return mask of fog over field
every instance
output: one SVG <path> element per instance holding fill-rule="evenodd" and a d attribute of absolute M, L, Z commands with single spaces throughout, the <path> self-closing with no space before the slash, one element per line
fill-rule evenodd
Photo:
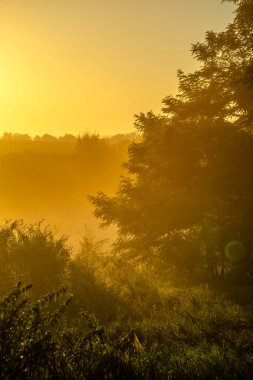
<path fill-rule="evenodd" d="M 45 224 L 49 224 L 54 227 L 57 232 L 68 235 L 70 243 L 76 247 L 83 236 L 88 230 L 100 238 L 110 238 L 115 237 L 115 228 L 104 231 L 98 227 L 98 221 L 93 215 L 93 209 L 87 198 L 88 195 L 101 191 L 111 194 L 116 193 L 119 176 L 125 173 L 122 164 L 127 158 L 128 145 L 136 139 L 136 135 L 121 135 L 113 137 L 101 138 L 96 135 L 85 134 L 78 139 L 71 135 L 64 138 L 55 138 L 49 135 L 43 138 L 29 139 L 29 136 L 19 135 L 10 135 L 6 133 L 0 141 L 0 217 L 2 222 L 6 219 L 22 219 L 28 222 L 36 222 L 43 219 Z"/>
<path fill-rule="evenodd" d="M 253 0 L 137 1 L 63 0 L 0 0 L 0 206 L 0 380 L 252 380 L 253 376 Z M 194 38 L 190 49 L 194 64 L 190 65 L 182 51 L 189 38 Z M 171 69 L 179 58 L 180 64 L 172 81 Z M 85 124 L 90 127 L 89 132 L 80 132 Z M 99 125 L 102 135 L 94 132 Z"/>

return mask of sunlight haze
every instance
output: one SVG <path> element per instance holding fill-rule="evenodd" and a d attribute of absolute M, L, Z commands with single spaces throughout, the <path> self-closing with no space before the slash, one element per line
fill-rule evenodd
<path fill-rule="evenodd" d="M 228 4 L 220 4 L 220 0 L 166 0 L 129 0 L 125 1 L 108 0 L 54 0 L 48 1 L 34 0 L 1 0 L 0 5 L 0 134 L 6 132 L 28 133 L 32 135 L 47 133 L 58 135 L 66 133 L 78 134 L 84 131 L 97 132 L 103 135 L 129 132 L 133 131 L 133 114 L 152 110 L 159 113 L 161 106 L 161 100 L 168 95 L 176 92 L 177 85 L 176 70 L 181 68 L 187 72 L 197 67 L 190 53 L 191 43 L 203 40 L 205 31 L 210 29 L 221 31 L 233 18 L 233 7 Z"/>

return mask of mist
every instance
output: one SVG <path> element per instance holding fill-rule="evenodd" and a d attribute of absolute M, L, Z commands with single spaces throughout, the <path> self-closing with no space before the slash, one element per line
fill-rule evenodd
<path fill-rule="evenodd" d="M 0 140 L 0 197 L 1 221 L 12 219 L 22 219 L 29 223 L 33 223 L 42 220 L 54 227 L 57 233 L 68 235 L 71 242 L 76 248 L 86 231 L 91 231 L 99 238 L 111 238 L 116 236 L 113 228 L 105 232 L 98 228 L 98 222 L 94 216 L 92 207 L 88 201 L 87 196 L 102 190 L 112 195 L 116 191 L 119 176 L 125 174 L 122 164 L 127 158 L 127 147 L 138 137 L 134 135 L 121 135 L 105 138 L 90 134 L 77 137 L 68 135 L 57 138 L 51 135 L 37 136 L 33 139 L 28 135 L 5 133 Z"/>
<path fill-rule="evenodd" d="M 166 66 L 167 59 L 161 60 L 158 51 L 165 46 L 164 37 L 155 43 L 158 34 L 167 31 L 162 26 L 170 27 L 165 10 L 179 11 L 182 32 L 187 25 L 195 26 L 190 14 L 184 19 L 185 3 L 158 2 L 153 4 L 127 2 L 123 22 L 129 31 L 123 40 L 118 32 L 120 3 L 109 2 L 107 11 L 113 16 L 99 44 L 101 32 L 109 22 L 102 12 L 102 3 L 86 9 L 99 11 L 98 18 L 93 19 L 78 11 L 84 2 L 67 2 L 73 18 L 68 24 L 74 26 L 78 20 L 90 20 L 96 37 L 90 47 L 101 58 L 94 64 L 104 76 L 105 82 L 91 74 L 86 83 L 92 86 L 91 104 L 82 96 L 87 66 L 81 71 L 81 58 L 88 57 L 84 44 L 82 53 L 59 65 L 60 71 L 50 70 L 50 76 L 39 76 L 40 91 L 35 102 L 29 102 L 36 91 L 27 65 L 21 83 L 29 77 L 34 92 L 29 91 L 28 82 L 26 95 L 11 76 L 21 100 L 32 113 L 21 121 L 19 113 L 12 115 L 20 124 L 14 131 L 15 123 L 10 123 L 0 140 L 0 379 L 133 380 L 252 379 L 253 367 L 253 140 L 253 44 L 253 0 L 226 0 L 234 9 L 233 18 L 222 31 L 207 30 L 201 40 L 190 45 L 195 64 L 190 72 L 178 69 L 176 79 L 178 84 L 176 93 L 171 86 L 160 102 L 161 111 L 146 109 L 157 85 L 161 92 L 166 83 L 159 65 Z M 96 121 L 103 116 L 106 130 L 110 130 L 107 109 L 109 92 L 114 95 L 113 114 L 123 114 L 137 98 L 146 104 L 133 118 L 134 133 L 115 134 L 107 137 L 94 133 L 68 134 L 69 129 L 74 131 L 82 124 L 85 106 Z M 128 66 L 141 69 L 145 76 L 141 94 L 136 90 L 144 76 L 130 75 L 134 82 L 133 87 L 125 74 L 121 83 L 119 72 L 107 70 L 111 63 L 122 64 L 114 57 L 121 57 Z M 70 14 L 64 10 L 60 23 L 50 23 L 50 30 L 42 17 L 39 24 L 48 37 L 61 35 Z M 55 124 L 54 133 L 31 135 L 31 121 L 38 119 L 48 131 Z M 39 72 L 57 67 L 56 61 L 47 54 L 44 62 L 39 55 Z M 86 34 L 75 40 L 67 33 L 69 40 L 61 39 L 61 49 L 74 49 Z M 205 13 L 207 17 L 215 2 L 195 0 L 196 14 L 202 23 L 200 5 L 210 6 Z M 49 3 L 33 2 L 35 15 L 40 8 L 49 11 Z M 65 66 L 74 60 L 78 69 L 72 78 Z M 180 39 L 175 36 L 171 53 L 181 50 Z M 137 49 L 128 54 L 124 48 L 127 41 Z M 107 55 L 111 44 L 118 49 L 116 55 Z M 129 26 L 127 14 L 131 16 L 137 38 Z M 151 78 L 152 72 L 164 82 L 162 86 Z M 13 10 L 19 10 L 9 7 L 10 27 L 13 23 Z M 115 91 L 115 84 L 123 91 L 126 83 L 130 92 Z M 61 2 L 54 2 L 55 10 L 63 10 Z M 137 42 L 144 35 L 145 50 Z M 118 38 L 106 40 L 108 31 Z M 7 105 L 17 110 L 14 100 Z M 28 28 L 35 30 L 35 18 Z M 43 106 L 47 88 L 50 94 Z M 28 43 L 24 54 L 31 54 Z M 42 108 L 47 118 L 40 118 Z M 143 13 L 149 22 L 142 23 Z M 221 16 L 218 6 L 214 14 Z M 54 111 L 53 116 L 48 110 L 51 106 Z"/>

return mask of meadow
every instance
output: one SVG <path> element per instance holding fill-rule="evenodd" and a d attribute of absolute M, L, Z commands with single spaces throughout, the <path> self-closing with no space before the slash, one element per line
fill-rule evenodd
<path fill-rule="evenodd" d="M 163 99 L 161 113 L 148 112 L 135 115 L 135 134 L 106 137 L 86 133 L 77 137 L 70 135 L 58 137 L 47 135 L 32 138 L 27 135 L 5 133 L 0 141 L 0 379 L 74 379 L 144 379 L 161 380 L 253 379 L 253 176 L 253 106 L 253 0 L 224 0 L 234 4 L 234 19 L 223 32 L 207 31 L 203 41 L 192 44 L 191 51 L 200 67 L 190 74 L 178 69 L 178 93 Z"/>
<path fill-rule="evenodd" d="M 253 299 L 251 286 L 234 286 L 228 283 L 218 287 L 213 284 L 193 284 L 191 280 L 157 268 L 156 263 L 142 264 L 116 255 L 103 248 L 103 242 L 94 240 L 93 236 L 86 236 L 74 256 L 65 239 L 55 237 L 50 229 L 16 222 L 1 227 L 0 236 L 2 253 L 1 270 L 1 291 L 3 295 L 0 307 L 0 369 L 1 379 L 191 379 L 251 379 L 253 368 Z"/>

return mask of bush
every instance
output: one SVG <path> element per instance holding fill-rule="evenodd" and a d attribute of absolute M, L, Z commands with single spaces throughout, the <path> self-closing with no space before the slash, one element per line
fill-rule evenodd
<path fill-rule="evenodd" d="M 59 288 L 64 283 L 67 268 L 70 258 L 70 250 L 66 244 L 66 239 L 64 236 L 57 238 L 50 227 L 42 227 L 42 223 L 30 224 L 26 224 L 21 220 L 17 220 L 13 222 L 11 221 L 6 222 L 0 229 L 0 295 L 6 293 L 17 281 L 20 276 L 27 283 L 34 283 L 33 293 L 38 296 L 46 293 L 53 289 Z"/>
<path fill-rule="evenodd" d="M 130 360 L 127 355 L 123 356 L 114 348 L 114 342 L 109 339 L 103 328 L 98 326 L 96 320 L 87 313 L 81 313 L 75 325 L 70 328 L 64 323 L 63 314 L 70 299 L 67 295 L 66 288 L 50 293 L 35 303 L 29 302 L 26 293 L 32 286 L 23 287 L 20 281 L 15 288 L 4 298 L 0 305 L 0 379 L 99 379 L 114 378 L 123 379 L 136 378 Z M 64 296 L 66 298 L 64 303 L 59 304 L 59 299 Z"/>

